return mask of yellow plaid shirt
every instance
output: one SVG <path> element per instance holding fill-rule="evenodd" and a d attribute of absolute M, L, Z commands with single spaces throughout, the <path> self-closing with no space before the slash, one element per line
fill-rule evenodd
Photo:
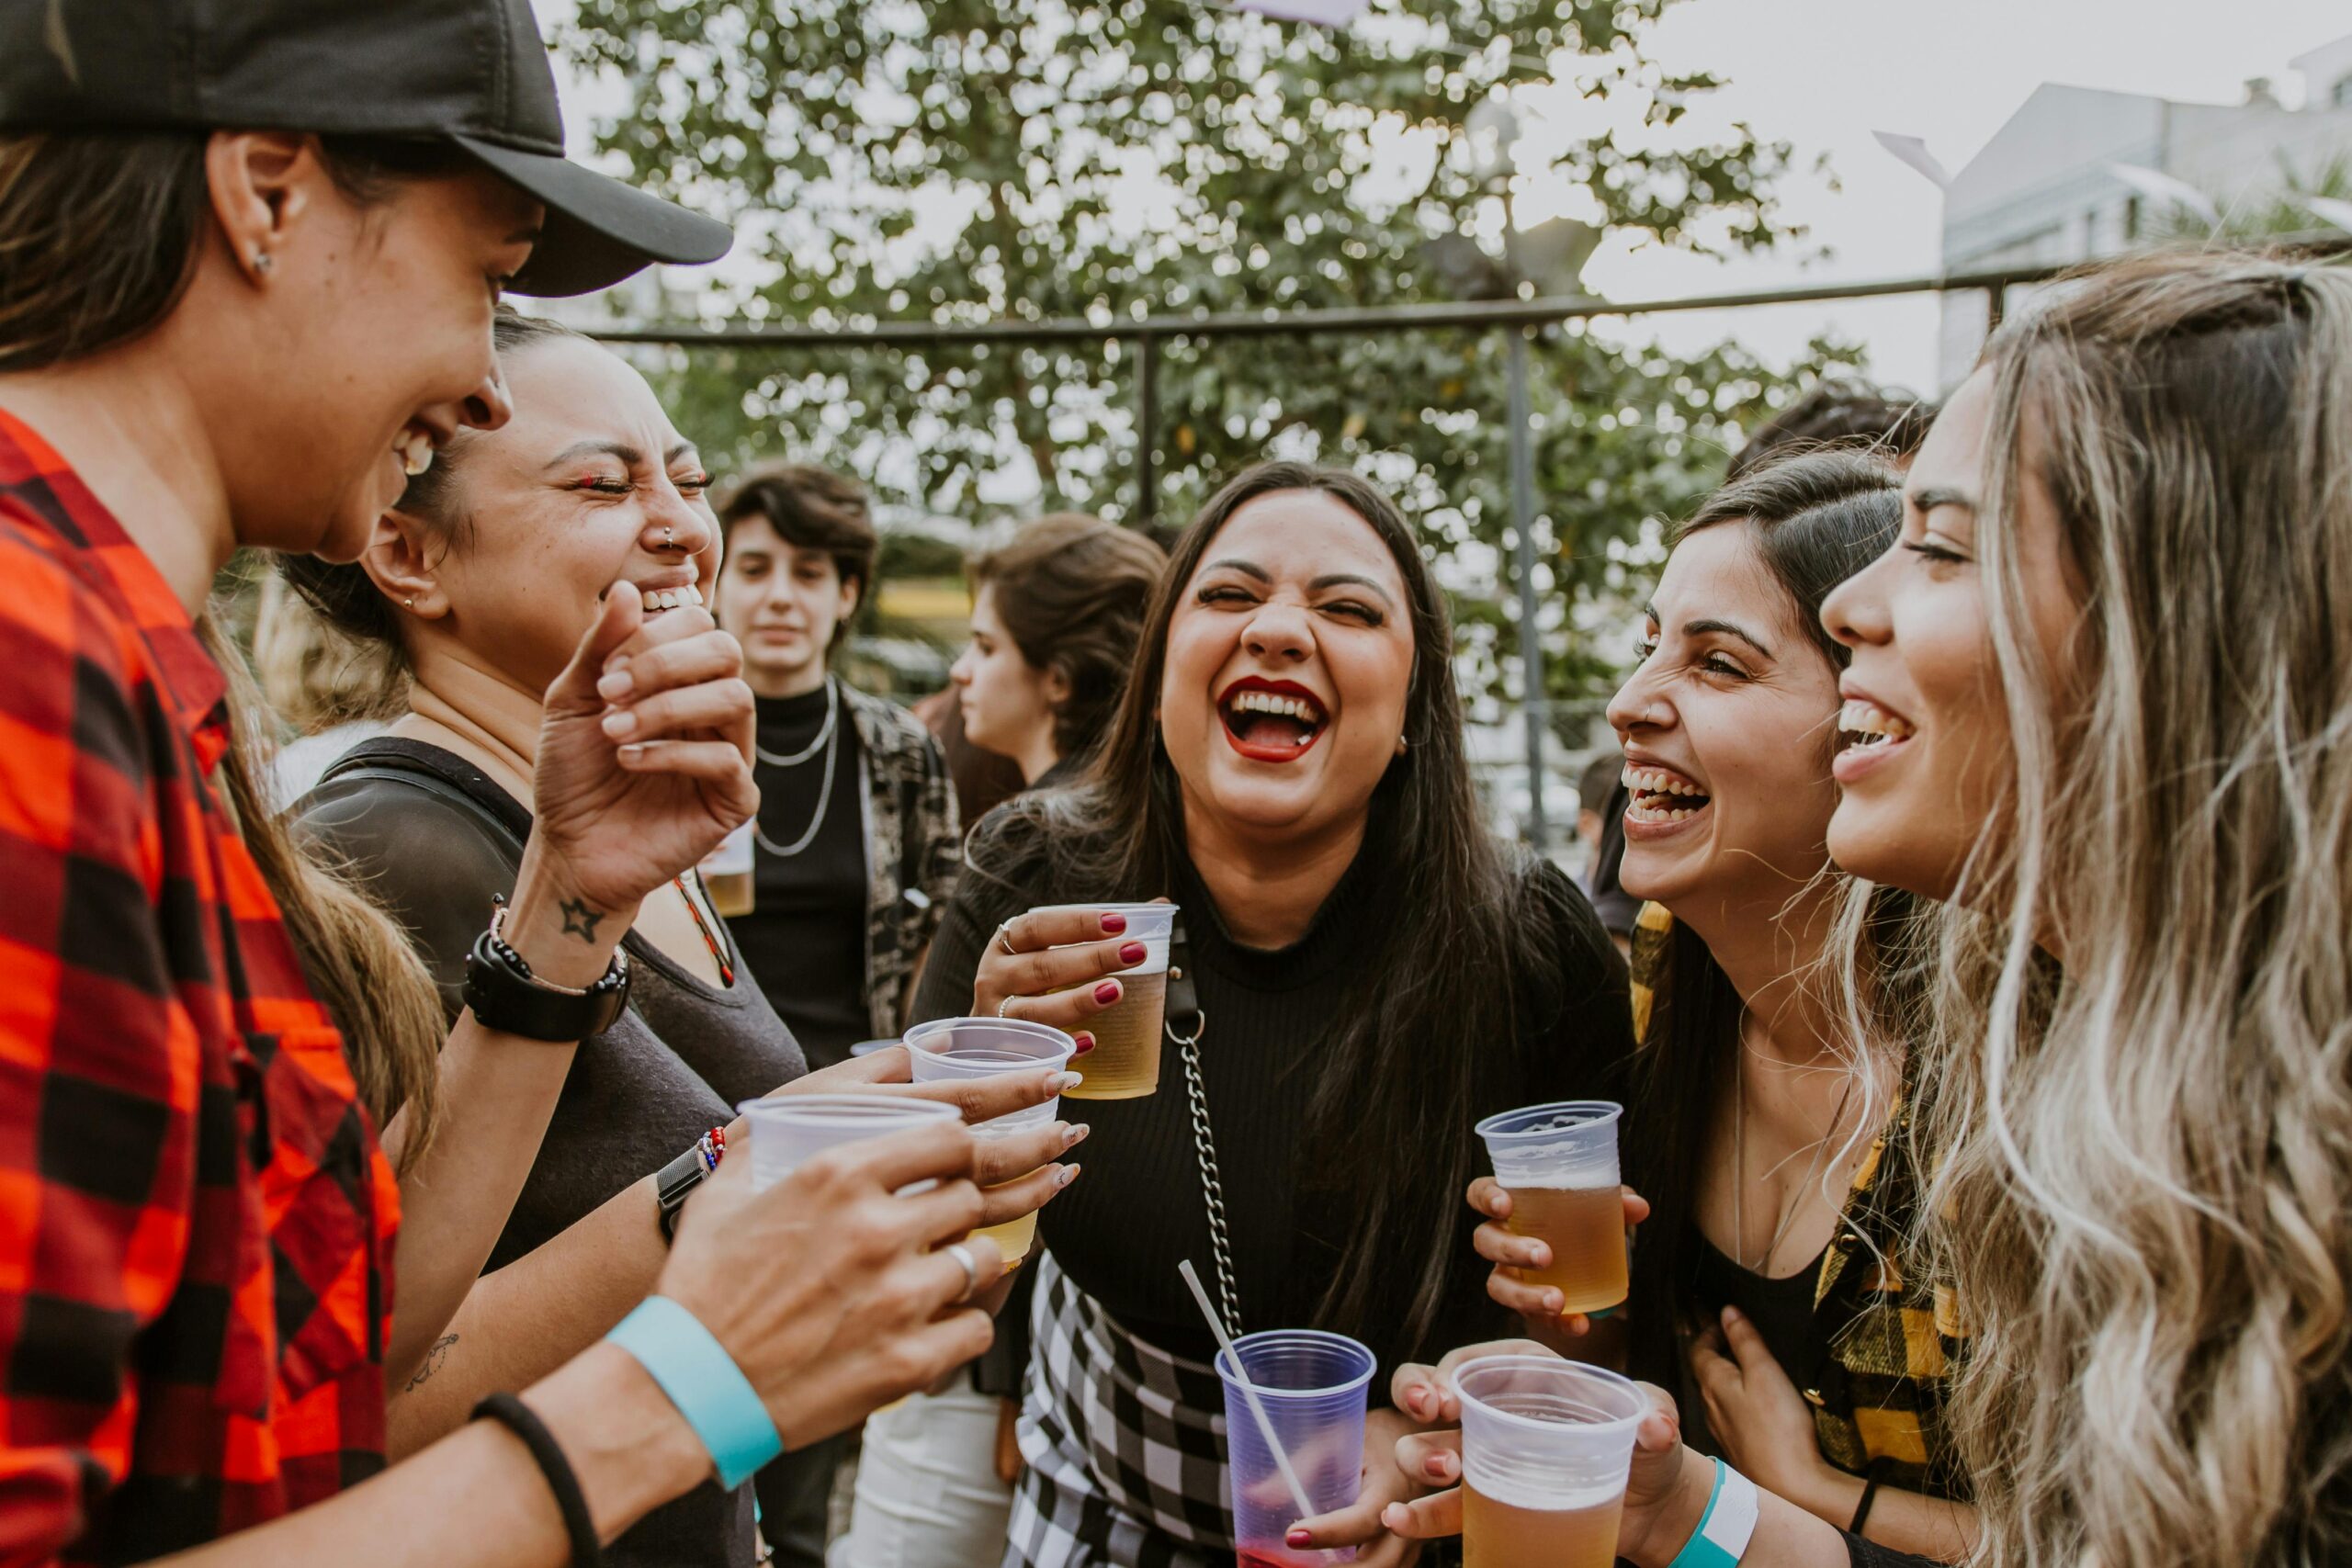
<path fill-rule="evenodd" d="M 1886 1485 L 1943 1496 L 1965 1496 L 1964 1482 L 1955 1472 L 1943 1427 L 1943 1393 L 1965 1337 L 1964 1319 L 1948 1290 L 1905 1280 L 1896 1257 L 1918 1188 L 1902 1136 L 1907 1126 L 1908 1099 L 1899 1102 L 1856 1172 L 1837 1231 L 1823 1257 L 1815 1289 L 1815 1322 L 1828 1345 L 1814 1386 L 1801 1390 L 1813 1412 L 1817 1441 L 1826 1459 L 1852 1474 L 1875 1476 Z M 1632 937 L 1632 1010 L 1635 1039 L 1646 1040 L 1655 988 L 1662 983 L 1674 918 L 1661 906 L 1651 902 L 1641 908 Z"/>

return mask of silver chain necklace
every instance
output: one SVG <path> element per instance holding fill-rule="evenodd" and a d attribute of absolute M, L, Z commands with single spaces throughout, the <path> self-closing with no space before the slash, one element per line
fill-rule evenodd
<path fill-rule="evenodd" d="M 787 859 L 798 856 L 813 842 L 827 815 L 836 771 L 835 761 L 839 730 L 837 726 L 838 691 L 829 677 L 826 687 L 828 698 L 827 716 L 818 739 L 795 757 L 783 758 L 754 749 L 760 761 L 775 766 L 793 766 L 808 759 L 821 743 L 824 753 L 819 798 L 808 827 L 799 839 L 788 846 L 779 845 L 766 836 L 755 816 L 752 821 L 753 836 L 758 846 L 775 858 Z"/>
<path fill-rule="evenodd" d="M 754 744 L 754 753 L 758 761 L 775 767 L 791 767 L 805 762 L 820 748 L 827 746 L 835 733 L 838 702 L 836 688 L 829 676 L 824 685 L 828 698 L 826 716 L 819 730 L 807 746 L 793 754 L 784 755 L 769 752 Z"/>
<path fill-rule="evenodd" d="M 1782 1213 L 1753 1273 L 1769 1277 L 1770 1264 L 1804 1205 L 1804 1195 L 1818 1179 L 1830 1141 L 1840 1124 L 1854 1087 L 1854 1076 L 1849 1073 L 1827 1130 L 1815 1143 L 1814 1157 L 1793 1203 Z M 1745 1062 L 1748 1050 L 1744 1038 L 1736 1039 L 1735 1086 L 1736 1100 L 1734 1138 L 1735 1169 L 1733 1190 L 1734 1248 L 1736 1253 L 1745 1243 L 1743 1203 L 1746 1170 L 1744 1129 L 1747 1112 L 1745 1092 Z M 1744 1259 L 1735 1255 L 1734 1261 L 1743 1269 L 1748 1268 Z"/>
<path fill-rule="evenodd" d="M 1232 1268 L 1226 1210 L 1198 1056 L 1198 1043 L 1205 1027 L 1205 1011 L 1195 1008 L 1196 1025 L 1191 1037 L 1180 1036 L 1164 1024 L 1168 1037 L 1178 1048 L 1184 1073 L 1194 1142 L 1202 1177 L 1211 1235 L 1213 1258 L 1222 1307 L 1227 1320 L 1237 1334 L 1244 1329 Z"/>

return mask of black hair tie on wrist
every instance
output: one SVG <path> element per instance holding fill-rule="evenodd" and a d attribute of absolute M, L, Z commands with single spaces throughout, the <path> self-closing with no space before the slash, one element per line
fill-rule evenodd
<path fill-rule="evenodd" d="M 553 1435 L 533 1411 L 513 1393 L 501 1392 L 488 1396 L 476 1404 L 469 1419 L 489 1417 L 498 1421 L 524 1442 L 551 1490 L 560 1512 L 571 1546 L 572 1568 L 599 1568 L 603 1562 L 601 1546 L 585 1497 L 569 1461 Z"/>
<path fill-rule="evenodd" d="M 1877 1466 L 1874 1461 L 1865 1475 L 1865 1486 L 1847 1532 L 1856 1537 L 1861 1537 L 1881 1484 Z"/>

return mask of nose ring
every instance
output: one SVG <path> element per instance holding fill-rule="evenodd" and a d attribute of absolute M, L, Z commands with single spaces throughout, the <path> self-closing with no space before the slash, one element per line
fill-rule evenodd
<path fill-rule="evenodd" d="M 664 536 L 664 547 L 665 550 L 674 549 L 674 527 L 665 525 Z"/>

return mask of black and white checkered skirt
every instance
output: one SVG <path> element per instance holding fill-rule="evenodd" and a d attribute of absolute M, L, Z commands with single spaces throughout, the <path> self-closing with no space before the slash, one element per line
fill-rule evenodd
<path fill-rule="evenodd" d="M 1212 1366 L 1172 1355 L 1128 1333 L 1041 1252 L 1032 1261 L 1038 1274 L 1032 1309 L 1033 1348 L 1017 1431 L 1025 1468 L 1016 1490 L 1002 1568 L 1206 1568 L 1233 1562 L 1233 1523 L 1227 1506 L 1222 1387 Z"/>

